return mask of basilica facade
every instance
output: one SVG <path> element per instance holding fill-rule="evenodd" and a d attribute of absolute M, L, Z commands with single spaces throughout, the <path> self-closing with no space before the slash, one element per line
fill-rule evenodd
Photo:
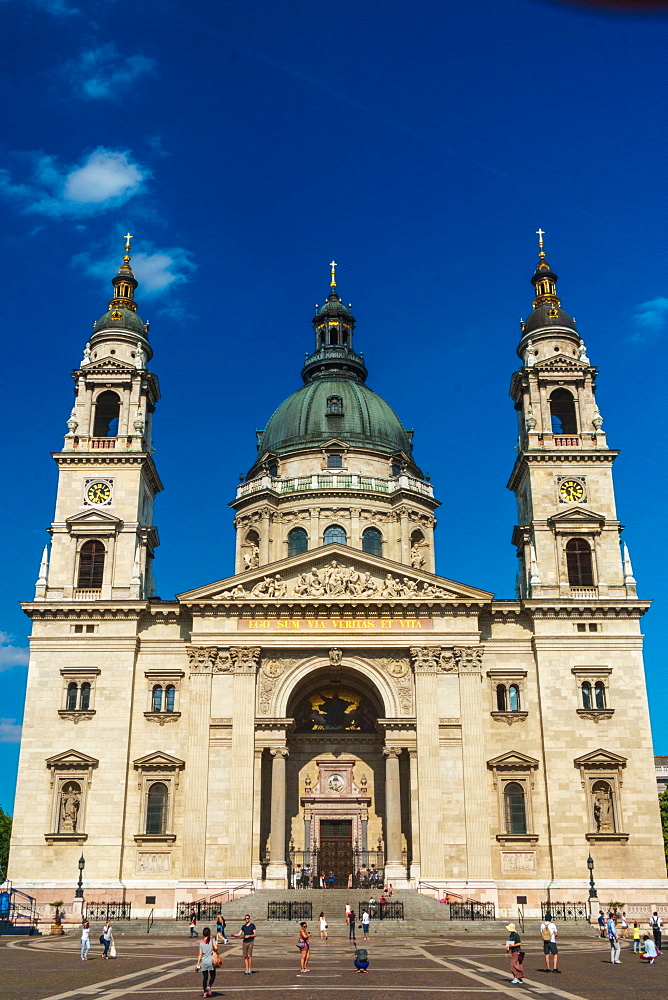
<path fill-rule="evenodd" d="M 86 899 L 122 899 L 171 917 L 176 904 L 249 883 L 279 890 L 324 876 L 341 886 L 371 880 L 494 902 L 501 913 L 515 913 L 518 894 L 536 909 L 542 899 L 586 899 L 587 855 L 594 856 L 601 898 L 654 902 L 666 899 L 666 870 L 656 794 L 640 625 L 649 602 L 639 599 L 615 506 L 613 461 L 595 396 L 596 373 L 571 316 L 563 310 L 542 242 L 535 273 L 533 309 L 522 327 L 510 392 L 518 418 L 518 447 L 508 486 L 518 498 L 516 596 L 510 600 L 438 575 L 433 547 L 438 499 L 414 458 L 412 437 L 391 407 L 367 386 L 366 362 L 354 347 L 355 319 L 340 297 L 333 266 L 328 297 L 313 319 L 314 343 L 301 372 L 303 385 L 278 407 L 258 436 L 257 455 L 235 496 L 236 559 L 235 574 L 164 601 L 154 596 L 154 499 L 163 488 L 152 455 L 152 426 L 159 394 L 148 331 L 137 312 L 129 243 L 105 314 L 98 320 L 74 376 L 75 399 L 62 449 L 55 456 L 59 479 L 55 513 L 33 600 L 23 605 L 34 626 L 9 873 L 14 885 L 45 901 L 70 890 L 80 854 L 85 856 Z"/>

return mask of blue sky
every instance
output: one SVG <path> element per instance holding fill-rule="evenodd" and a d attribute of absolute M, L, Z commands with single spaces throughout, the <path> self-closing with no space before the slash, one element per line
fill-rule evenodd
<path fill-rule="evenodd" d="M 166 488 L 156 504 L 158 593 L 164 598 L 230 574 L 233 564 L 231 501 L 238 478 L 254 461 L 255 434 L 282 399 L 299 386 L 300 361 L 312 345 L 311 316 L 328 291 L 328 261 L 339 261 L 340 292 L 357 316 L 356 347 L 366 354 L 370 386 L 386 397 L 415 435 L 415 455 L 442 500 L 437 533 L 439 573 L 508 597 L 514 596 L 514 497 L 504 488 L 515 458 L 515 414 L 507 393 L 519 334 L 518 319 L 531 309 L 536 228 L 543 227 L 564 308 L 576 316 L 592 362 L 600 368 L 598 399 L 611 447 L 622 449 L 615 469 L 618 506 L 641 595 L 656 600 L 645 620 L 648 682 L 657 753 L 668 753 L 662 654 L 666 643 L 665 388 L 668 288 L 665 181 L 668 17 L 657 14 L 628 16 L 555 0 L 486 0 L 410 5 L 394 0 L 341 0 L 336 4 L 178 0 L 94 3 L 89 0 L 0 0 L 3 39 L 0 203 L 2 207 L 5 448 L 0 589 L 0 805 L 12 807 L 27 658 L 25 648 L 29 623 L 16 602 L 31 598 L 55 498 L 56 468 L 48 453 L 60 449 L 72 401 L 71 377 L 95 319 L 104 312 L 128 227 L 133 234 L 139 313 L 148 320 L 162 392 L 155 423 L 156 462 Z"/>

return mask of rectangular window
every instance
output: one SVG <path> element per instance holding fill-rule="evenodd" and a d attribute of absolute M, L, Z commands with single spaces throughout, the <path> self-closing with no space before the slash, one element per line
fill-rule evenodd
<path fill-rule="evenodd" d="M 577 623 L 577 631 L 580 632 L 586 632 L 586 623 Z"/>

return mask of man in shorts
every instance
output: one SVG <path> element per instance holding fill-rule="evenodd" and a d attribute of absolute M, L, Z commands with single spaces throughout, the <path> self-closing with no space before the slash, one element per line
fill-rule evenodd
<path fill-rule="evenodd" d="M 251 920 L 250 915 L 246 915 L 244 923 L 239 932 L 232 936 L 243 938 L 243 955 L 245 967 L 245 974 L 252 975 L 252 963 L 253 945 L 256 934 L 256 926 Z"/>
<path fill-rule="evenodd" d="M 553 922 L 551 913 L 547 912 L 540 928 L 545 960 L 546 972 L 560 973 L 558 966 L 558 950 L 556 940 L 558 933 L 556 926 Z M 553 959 L 553 968 L 550 968 L 550 955 Z"/>

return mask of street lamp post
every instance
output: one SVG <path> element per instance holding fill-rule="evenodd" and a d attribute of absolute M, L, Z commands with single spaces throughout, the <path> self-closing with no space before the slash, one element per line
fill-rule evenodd
<path fill-rule="evenodd" d="M 83 887 L 83 880 L 82 882 L 83 871 L 85 867 L 85 859 L 82 853 L 78 863 L 79 875 L 78 884 L 77 888 L 75 892 L 75 898 L 83 900 L 84 896 Z"/>
<path fill-rule="evenodd" d="M 594 861 L 590 854 L 587 860 L 587 866 L 590 874 L 589 897 L 590 901 L 598 898 L 597 893 L 595 886 L 593 874 L 594 866 Z"/>

